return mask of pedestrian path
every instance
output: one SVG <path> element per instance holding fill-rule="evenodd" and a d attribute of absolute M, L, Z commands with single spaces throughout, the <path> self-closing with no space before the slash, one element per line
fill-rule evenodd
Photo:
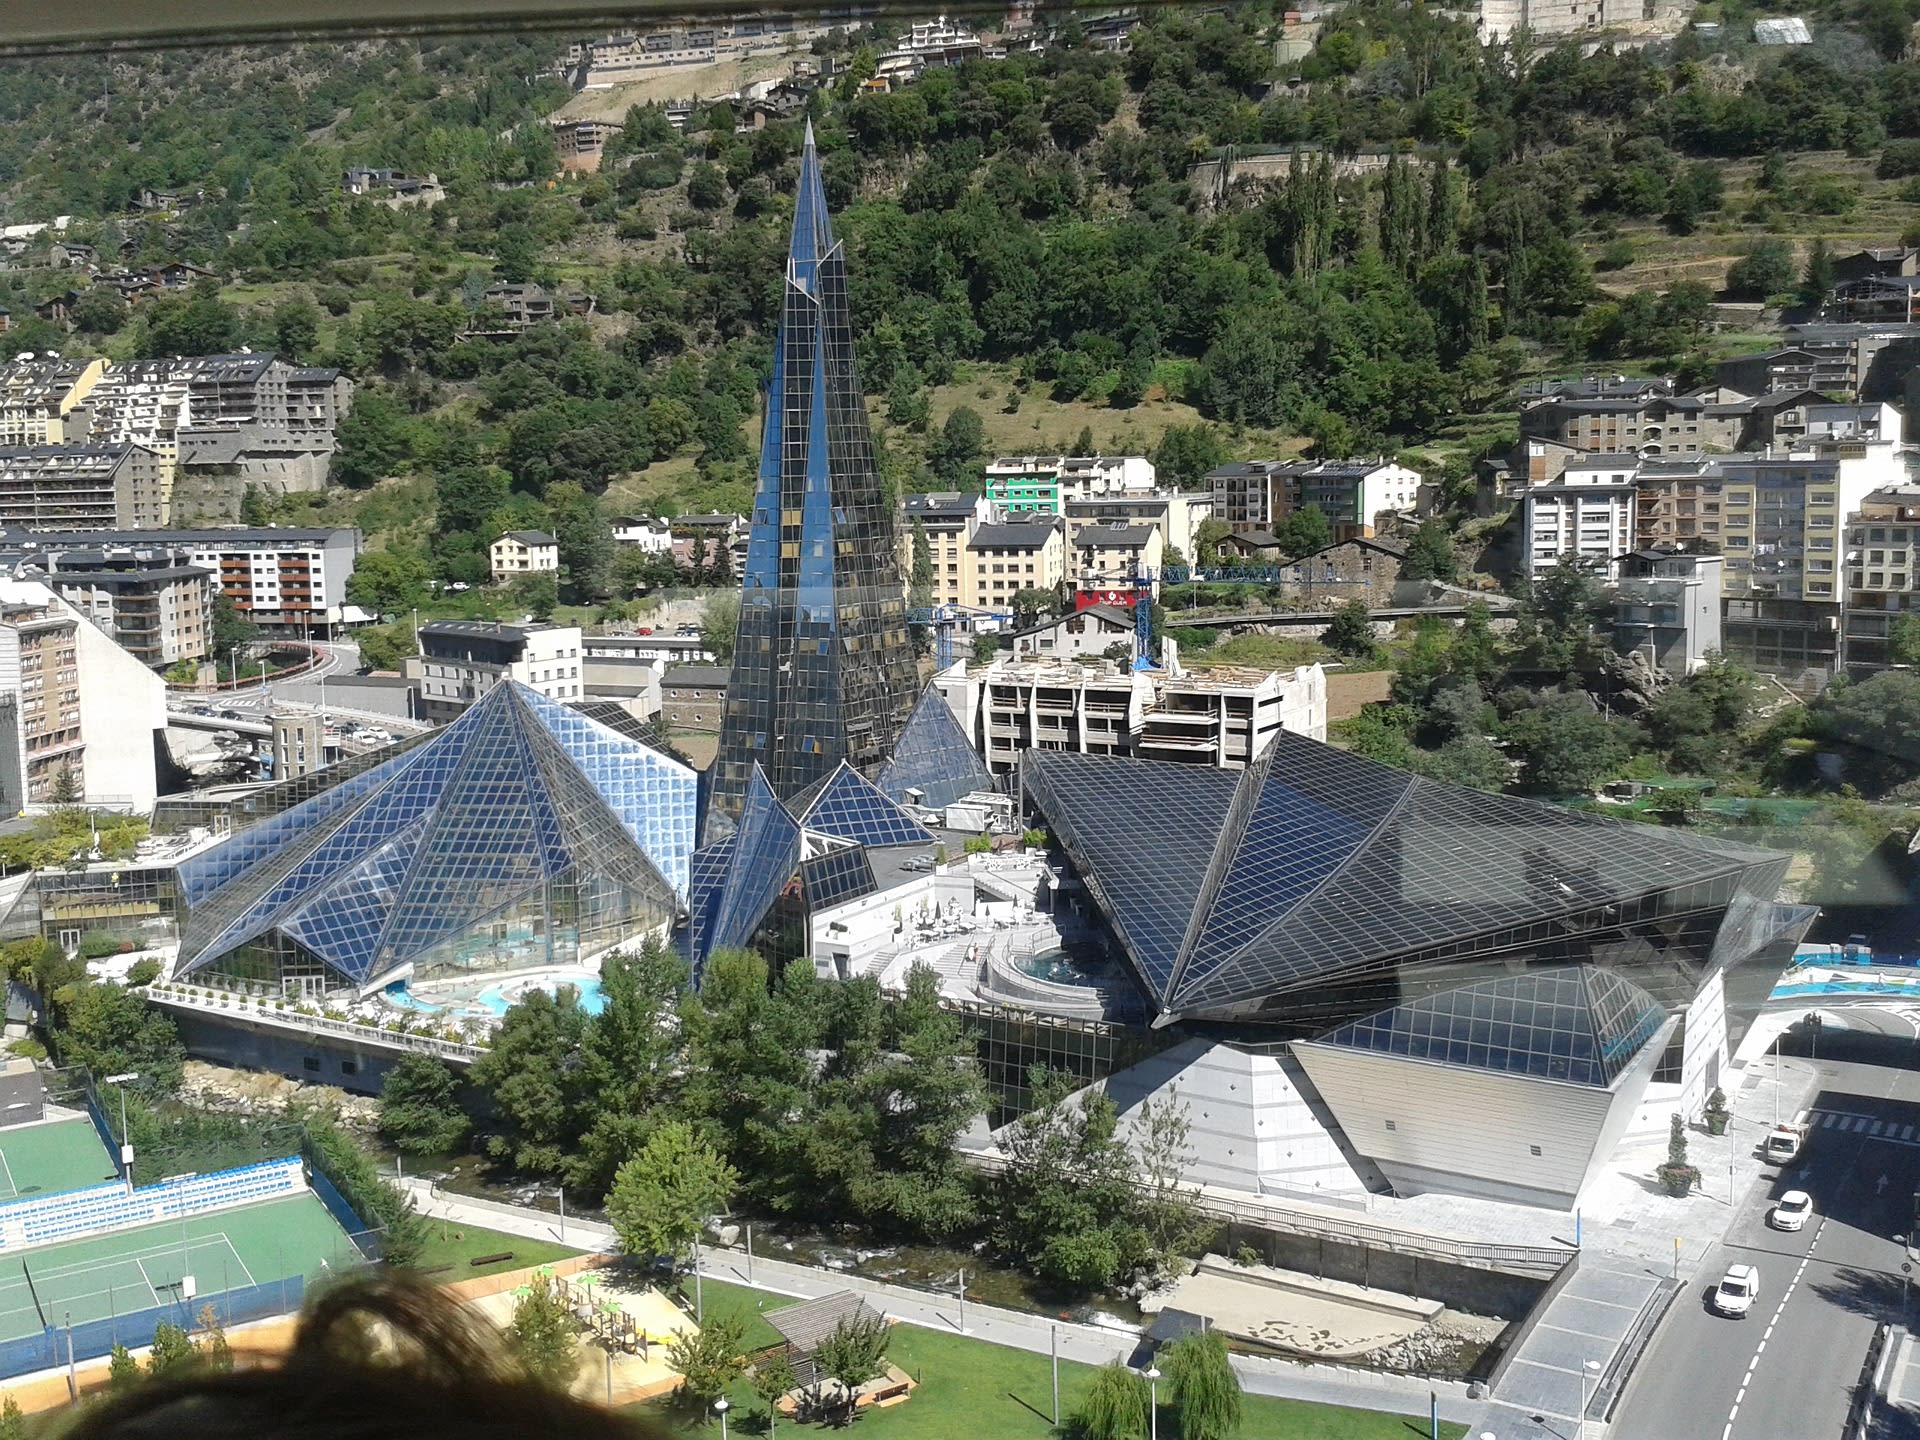
<path fill-rule="evenodd" d="M 861 1292 L 893 1319 L 1041 1354 L 1057 1351 L 1061 1358 L 1094 1366 L 1131 1355 L 1139 1340 L 1132 1329 L 1075 1323 L 977 1303 L 759 1255 L 750 1256 L 740 1247 L 702 1247 L 698 1272 L 706 1278 L 749 1285 L 802 1299 L 851 1289 Z M 1308 1365 L 1258 1357 L 1236 1356 L 1233 1363 L 1247 1393 L 1422 1416 L 1428 1415 L 1430 1398 L 1437 1398 L 1441 1418 L 1471 1425 L 1485 1412 L 1484 1403 L 1468 1398 L 1466 1386 L 1328 1365 Z M 617 1244 L 609 1227 L 539 1210 L 449 1194 L 425 1180 L 409 1179 L 403 1183 L 421 1213 L 519 1235 L 612 1251 Z"/>

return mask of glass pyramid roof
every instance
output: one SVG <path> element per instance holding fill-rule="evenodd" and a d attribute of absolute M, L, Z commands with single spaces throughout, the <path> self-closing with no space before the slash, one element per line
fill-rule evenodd
<path fill-rule="evenodd" d="M 919 803 L 933 809 L 943 808 L 969 793 L 994 789 L 993 776 L 959 724 L 937 686 L 929 685 L 912 711 L 888 761 L 876 773 L 875 786 L 896 803 L 907 803 L 909 790 L 920 791 Z"/>
<path fill-rule="evenodd" d="M 751 773 L 737 832 L 731 842 L 731 855 L 727 875 L 715 907 L 707 945 L 694 956 L 700 962 L 714 949 L 744 946 L 799 865 L 803 847 L 801 828 L 776 797 L 763 771 L 756 766 Z"/>
<path fill-rule="evenodd" d="M 1439 1063 L 1506 1072 L 1602 1088 L 1609 1087 L 1660 1028 L 1667 1015 L 1653 996 L 1619 976 L 1592 966 L 1573 966 L 1507 975 L 1429 995 L 1336 1028 L 1313 1043 L 1369 1050 Z"/>
<path fill-rule="evenodd" d="M 374 984 L 440 943 L 563 876 L 623 886 L 667 919 L 688 887 L 696 782 L 694 772 L 648 747 L 512 682 L 499 685 L 452 724 L 417 747 L 236 835 L 190 862 L 189 913 L 181 948 L 180 974 L 212 964 L 230 950 L 275 931 L 297 942 L 356 984 Z"/>
<path fill-rule="evenodd" d="M 933 844 L 936 837 L 843 760 L 837 770 L 804 793 L 789 802 L 787 807 L 805 829 L 866 845 Z"/>
<path fill-rule="evenodd" d="M 1667 914 L 1724 908 L 1743 879 L 1764 882 L 1779 868 L 1775 854 L 1661 828 L 1621 823 L 1534 801 L 1461 789 L 1393 769 L 1284 731 L 1254 766 L 1239 774 L 1136 759 L 1029 750 L 1023 757 L 1023 784 L 1112 924 L 1163 1016 L 1240 1016 L 1290 989 L 1314 989 L 1425 951 L 1424 959 L 1497 948 L 1496 940 L 1543 928 L 1607 929 L 1634 903 L 1667 896 Z"/>

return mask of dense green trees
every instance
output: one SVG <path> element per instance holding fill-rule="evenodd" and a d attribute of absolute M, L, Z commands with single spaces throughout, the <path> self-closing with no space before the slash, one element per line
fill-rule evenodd
<path fill-rule="evenodd" d="M 379 1125 L 382 1136 L 399 1150 L 414 1154 L 438 1155 L 452 1152 L 463 1143 L 470 1127 L 470 1120 L 459 1104 L 459 1080 L 444 1062 L 425 1055 L 407 1054 L 386 1073 L 381 1084 Z"/>

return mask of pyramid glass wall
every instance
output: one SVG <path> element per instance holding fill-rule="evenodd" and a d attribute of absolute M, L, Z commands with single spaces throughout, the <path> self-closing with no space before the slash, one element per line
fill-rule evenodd
<path fill-rule="evenodd" d="M 190 910 L 175 974 L 214 970 L 323 989 L 346 985 L 369 989 L 404 975 L 439 976 L 564 964 L 672 921 L 689 887 L 697 780 L 691 769 L 640 742 L 511 682 L 497 687 L 450 726 L 420 745 L 228 840 L 181 867 Z"/>
<path fill-rule="evenodd" d="M 844 760 L 871 775 L 888 757 L 918 693 L 898 557 L 894 511 L 876 471 L 848 314 L 846 257 L 830 226 L 811 128 L 804 146 L 772 378 L 767 392 L 761 452 L 730 682 L 712 780 L 711 807 L 726 818 L 739 817 L 756 764 L 781 801 L 827 775 Z"/>

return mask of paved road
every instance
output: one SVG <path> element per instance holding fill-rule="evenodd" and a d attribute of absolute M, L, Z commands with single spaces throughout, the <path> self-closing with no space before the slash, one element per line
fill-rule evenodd
<path fill-rule="evenodd" d="M 1724 1243 L 1709 1251 L 1641 1359 L 1613 1423 L 1615 1440 L 1802 1440 L 1839 1435 L 1874 1324 L 1901 1316 L 1903 1246 L 1893 1238 L 1907 1235 L 1920 1173 L 1920 1072 L 1838 1056 L 1820 1060 L 1821 1079 L 1813 1101 L 1817 1125 L 1804 1162 L 1751 1187 Z M 1722 1318 L 1709 1309 L 1707 1295 L 1727 1265 L 1739 1261 L 1757 1266 L 1761 1288 L 1754 1310 L 1744 1322 Z M 1798 1235 L 1774 1231 L 1764 1223 L 1772 1198 L 1791 1188 L 1807 1189 L 1815 1200 L 1815 1217 Z M 1829 1035 L 1822 1050 L 1848 1055 L 1862 1048 Z"/>
<path fill-rule="evenodd" d="M 852 1288 L 867 1293 L 886 1314 L 906 1322 L 949 1332 L 962 1331 L 983 1340 L 1044 1355 L 1056 1341 L 1062 1358 L 1095 1365 L 1132 1354 L 1137 1338 L 1132 1332 L 1054 1321 L 1029 1313 L 967 1303 L 963 1316 L 957 1299 L 757 1255 L 750 1263 L 743 1249 L 707 1249 L 702 1252 L 700 1272 L 709 1278 L 749 1284 L 798 1297 L 814 1297 Z M 1484 1405 L 1466 1398 L 1465 1387 L 1444 1382 L 1431 1389 L 1423 1380 L 1236 1356 L 1234 1365 L 1246 1392 L 1427 1417 L 1430 1393 L 1436 1394 L 1441 1418 L 1471 1424 L 1484 1414 Z M 543 1210 L 488 1202 L 481 1204 L 433 1188 L 428 1182 L 408 1178 L 405 1185 L 422 1212 L 517 1234 L 614 1249 L 612 1234 L 606 1227 L 568 1218 L 562 1235 L 558 1216 Z M 1409 1432 L 1424 1436 L 1423 1423 Z"/>

